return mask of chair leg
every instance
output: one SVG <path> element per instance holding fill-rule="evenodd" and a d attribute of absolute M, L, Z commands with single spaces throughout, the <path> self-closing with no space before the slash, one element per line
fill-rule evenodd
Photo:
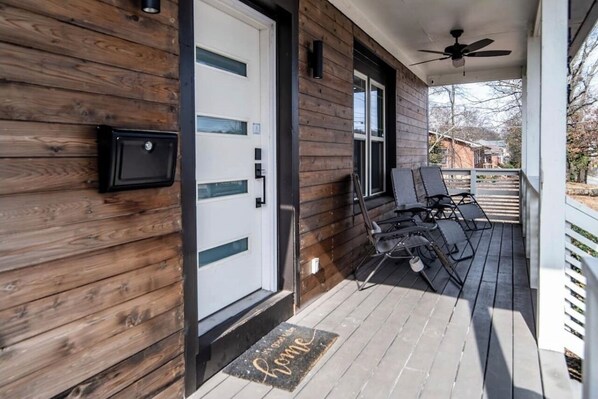
<path fill-rule="evenodd" d="M 366 260 L 367 259 L 369 258 L 374 251 L 376 249 L 372 246 L 369 246 L 368 252 L 366 254 L 361 260 L 360 262 L 355 269 L 353 273 L 355 277 L 356 279 L 358 270 L 362 267 Z"/>
<path fill-rule="evenodd" d="M 428 285 L 433 292 L 437 292 L 437 290 L 436 289 L 427 275 L 425 271 L 425 268 L 418 272 L 420 275 Z M 415 257 L 414 253 L 409 248 L 405 248 L 405 250 L 412 258 Z"/>
<path fill-rule="evenodd" d="M 451 260 L 452 258 L 455 262 L 459 262 L 466 259 L 472 258 L 475 254 L 475 250 L 471 242 L 469 237 L 466 234 L 466 244 L 463 249 L 464 254 L 468 246 L 472 254 L 465 256 L 461 255 L 463 256 L 456 258 L 451 254 L 450 253 Z"/>
<path fill-rule="evenodd" d="M 427 275 L 424 270 L 423 270 L 419 272 L 420 275 L 423 279 L 428 285 L 433 292 L 437 292 L 437 290 L 436 289 Z"/>
<path fill-rule="evenodd" d="M 416 247 L 416 252 L 418 255 L 419 256 L 427 261 L 432 262 L 435 258 L 434 253 L 431 251 L 426 247 L 418 247 L 417 249 Z M 424 253 L 424 248 L 426 249 L 428 253 Z"/>
<path fill-rule="evenodd" d="M 432 248 L 436 253 L 441 263 L 449 275 L 449 278 L 454 282 L 460 287 L 462 287 L 464 283 L 462 279 L 461 279 L 449 260 L 441 249 L 437 244 L 431 243 Z"/>
<path fill-rule="evenodd" d="M 463 253 L 467 253 L 466 252 L 468 246 L 471 252 L 469 255 L 465 256 L 463 255 L 458 258 L 454 255 L 459 253 L 458 247 L 456 243 L 455 246 L 457 247 L 457 251 L 451 252 L 449 252 L 449 256 L 453 261 L 458 262 L 468 259 L 472 258 L 475 254 L 475 250 L 472 245 L 470 239 L 469 239 L 466 234 L 466 243 L 464 247 L 463 248 Z"/>
<path fill-rule="evenodd" d="M 463 254 L 466 253 L 466 248 L 469 246 L 471 254 L 457 258 L 455 255 L 461 252 L 459 248 L 458 244 L 449 244 L 446 237 L 440 232 L 438 237 L 442 242 L 442 246 L 439 248 L 450 257 L 453 261 L 458 262 L 473 257 L 475 254 L 475 250 L 469 238 L 464 229 L 464 234 L 466 241 L 466 243 L 463 249 Z M 427 236 L 428 241 L 433 242 L 438 242 L 433 235 L 429 234 Z"/>
<path fill-rule="evenodd" d="M 360 285 L 358 282 L 358 289 L 359 291 L 363 290 L 364 287 L 374 275 L 378 270 L 382 264 L 386 259 L 386 256 L 383 256 L 382 258 L 375 267 L 369 274 L 365 280 Z"/>

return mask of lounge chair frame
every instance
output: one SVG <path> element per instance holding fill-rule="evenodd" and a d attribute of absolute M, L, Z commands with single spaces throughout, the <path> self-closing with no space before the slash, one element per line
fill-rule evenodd
<path fill-rule="evenodd" d="M 419 171 L 426 195 L 427 204 L 433 211 L 435 218 L 440 219 L 454 219 L 460 222 L 465 230 L 474 231 L 488 229 L 492 227 L 491 221 L 472 193 L 468 192 L 462 192 L 453 194 L 449 194 L 441 169 L 437 166 L 428 166 L 424 167 L 420 167 Z M 477 225 L 481 218 L 483 221 L 483 225 Z"/>
<path fill-rule="evenodd" d="M 395 212 L 400 216 L 411 215 L 414 224 L 436 223 L 438 227 L 437 230 L 443 243 L 443 247 L 449 256 L 456 262 L 471 258 L 475 255 L 475 250 L 468 236 L 459 222 L 450 218 L 442 218 L 435 220 L 433 210 L 422 203 L 418 201 L 413 172 L 410 168 L 393 168 L 391 172 L 391 179 L 396 206 Z M 462 248 L 458 248 L 462 244 Z M 460 254 L 459 258 L 456 254 Z"/>
<path fill-rule="evenodd" d="M 401 221 L 405 221 L 405 218 L 392 218 L 376 223 L 370 219 L 365 202 L 358 174 L 354 173 L 352 177 L 354 188 L 362 214 L 364 226 L 371 246 L 354 271 L 357 281 L 357 273 L 367 259 L 372 257 L 380 259 L 362 283 L 358 283 L 358 290 L 362 290 L 376 273 L 386 259 L 415 259 L 414 250 L 421 247 L 426 247 L 433 251 L 447 272 L 451 281 L 462 288 L 463 282 L 455 270 L 452 263 L 437 244 L 429 236 L 430 227 L 425 226 L 411 225 L 406 227 L 401 225 Z M 435 293 L 436 289 L 423 269 L 418 272 Z M 380 226 L 388 226 L 384 232 Z"/>

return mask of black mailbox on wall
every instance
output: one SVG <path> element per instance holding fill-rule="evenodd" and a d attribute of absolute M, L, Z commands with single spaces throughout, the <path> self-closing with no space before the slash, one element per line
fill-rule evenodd
<path fill-rule="evenodd" d="M 105 192 L 154 187 L 169 186 L 173 184 L 174 180 L 178 145 L 176 133 L 166 132 L 145 131 L 118 129 L 103 125 L 98 127 L 98 152 L 99 192 Z"/>

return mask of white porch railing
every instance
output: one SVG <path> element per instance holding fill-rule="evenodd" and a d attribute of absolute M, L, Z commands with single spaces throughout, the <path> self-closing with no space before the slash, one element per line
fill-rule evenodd
<path fill-rule="evenodd" d="M 598 259 L 585 257 L 582 261 L 583 266 L 587 276 L 588 286 L 586 302 L 588 306 L 586 316 L 586 331 L 587 335 L 586 340 L 585 355 L 583 365 L 583 375 L 590 378 L 584 378 L 583 389 L 583 399 L 598 398 L 598 379 L 594 377 L 598 374 Z"/>
<path fill-rule="evenodd" d="M 526 254 L 530 262 L 530 286 L 537 289 L 538 273 L 538 233 L 539 179 L 533 176 L 529 177 L 515 169 L 442 169 L 449 192 L 468 191 L 474 193 L 492 221 L 522 223 L 526 241 Z M 582 263 L 582 257 L 598 257 L 598 212 L 567 196 L 565 212 L 566 226 L 564 243 L 565 247 L 565 272 L 564 279 L 565 297 L 564 346 L 579 356 L 584 357 L 584 338 L 586 334 L 586 288 L 587 282 Z M 598 287 L 593 287 L 597 292 L 598 298 Z"/>
<path fill-rule="evenodd" d="M 476 195 L 476 198 L 488 216 L 492 221 L 515 223 L 520 223 L 520 169 L 443 169 L 442 170 L 447 187 L 451 193 L 462 191 L 468 191 Z"/>
<path fill-rule="evenodd" d="M 442 169 L 449 192 L 468 191 L 474 193 L 492 221 L 523 223 L 524 236 L 526 237 L 526 254 L 530 262 L 530 281 L 532 288 L 537 288 L 538 274 L 538 233 L 539 179 L 533 176 L 529 177 L 517 170 L 509 169 Z M 563 282 L 565 290 L 565 339 L 564 346 L 579 356 L 584 357 L 584 344 L 586 317 L 586 282 L 581 257 L 598 256 L 598 212 L 568 197 L 566 201 L 566 233 L 564 243 L 566 251 L 565 258 L 565 277 Z"/>
<path fill-rule="evenodd" d="M 585 328 L 586 320 L 587 279 L 581 257 L 598 256 L 598 239 L 596 235 L 598 231 L 598 212 L 568 197 L 566 201 L 566 233 L 565 246 L 566 250 L 565 281 L 565 347 L 580 357 L 584 357 L 584 338 L 587 332 Z M 592 288 L 598 291 L 598 286 Z"/>

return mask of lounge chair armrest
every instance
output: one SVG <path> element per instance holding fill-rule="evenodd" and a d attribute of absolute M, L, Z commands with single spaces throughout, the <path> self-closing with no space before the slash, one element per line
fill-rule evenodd
<path fill-rule="evenodd" d="M 386 239 L 397 238 L 402 236 L 406 236 L 415 233 L 419 233 L 426 232 L 433 230 L 429 227 L 423 226 L 412 226 L 408 227 L 402 228 L 394 230 L 388 232 L 374 233 L 373 236 L 376 239 L 382 239 L 382 240 Z"/>
<path fill-rule="evenodd" d="M 460 192 L 462 193 L 457 193 L 449 195 L 452 197 L 473 197 L 474 195 L 472 193 L 468 192 Z"/>
<path fill-rule="evenodd" d="M 376 221 L 377 224 L 381 226 L 383 225 L 394 224 L 403 222 L 407 221 L 411 221 L 413 219 L 410 217 L 392 217 L 394 218 L 385 219 L 380 221 Z"/>
<path fill-rule="evenodd" d="M 429 212 L 431 208 L 423 206 L 420 204 L 418 205 L 406 205 L 402 207 L 398 207 L 394 209 L 394 212 L 398 214 L 405 213 L 414 213 Z"/>
<path fill-rule="evenodd" d="M 397 214 L 399 218 L 405 218 L 414 224 L 419 225 L 422 221 L 420 215 L 426 213 L 424 219 L 428 219 L 432 218 L 432 208 L 426 207 L 420 205 L 416 206 L 401 208 L 397 208 L 393 211 Z M 406 216 L 400 216 L 404 214 Z"/>
<path fill-rule="evenodd" d="M 426 196 L 427 199 L 432 199 L 439 200 L 447 198 L 450 198 L 451 196 L 444 194 L 435 194 L 437 195 L 430 196 Z"/>
<path fill-rule="evenodd" d="M 442 209 L 453 208 L 454 206 L 454 202 L 452 198 L 450 196 L 442 194 L 437 194 L 439 195 L 429 196 L 425 198 L 428 200 L 428 207 L 434 209 Z M 440 202 L 443 200 L 449 200 L 445 202 Z"/>

